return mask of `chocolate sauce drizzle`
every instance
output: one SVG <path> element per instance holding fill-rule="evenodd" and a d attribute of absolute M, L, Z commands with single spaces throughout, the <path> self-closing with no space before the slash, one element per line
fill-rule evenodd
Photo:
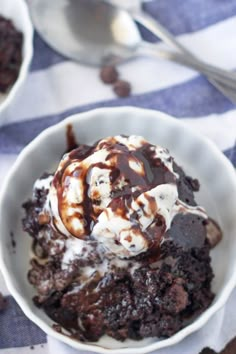
<path fill-rule="evenodd" d="M 77 148 L 78 146 L 78 142 L 77 144 L 76 138 L 74 133 L 72 124 L 67 124 L 66 129 L 66 134 L 67 148 L 66 152 L 70 152 L 72 150 Z"/>
<path fill-rule="evenodd" d="M 131 198 L 137 198 L 140 194 L 149 190 L 160 184 L 172 183 L 176 183 L 176 177 L 168 168 L 162 160 L 155 155 L 154 145 L 144 142 L 142 146 L 131 151 L 127 146 L 119 142 L 114 138 L 107 142 L 105 141 L 96 143 L 92 146 L 84 145 L 80 145 L 68 154 L 62 167 L 55 175 L 53 183 L 57 191 L 59 215 L 63 221 L 63 212 L 68 206 L 63 202 L 64 191 L 70 178 L 77 177 L 81 179 L 83 184 L 83 202 L 78 206 L 83 208 L 83 215 L 77 213 L 73 214 L 73 219 L 76 215 L 79 219 L 83 218 L 84 232 L 83 236 L 73 235 L 83 239 L 91 233 L 91 223 L 93 226 L 102 210 L 95 212 L 94 205 L 99 205 L 99 200 L 92 200 L 89 196 L 89 187 L 86 178 L 92 168 L 97 167 L 101 169 L 110 169 L 111 197 L 112 199 L 109 206 L 117 210 L 119 204 L 123 204 L 123 208 L 119 208 L 122 217 L 125 217 L 126 209 L 124 206 L 124 200 L 126 200 L 126 208 Z M 82 161 L 97 151 L 105 148 L 108 154 L 105 160 L 110 162 L 110 165 L 102 162 L 96 162 L 82 168 L 79 166 L 72 171 L 68 171 L 68 167 L 74 162 Z M 163 232 L 164 220 L 158 219 L 157 225 L 152 225 L 153 230 L 152 234 L 156 233 L 158 235 Z M 130 160 L 142 166 L 141 171 L 136 171 L 130 167 Z M 125 183 L 122 188 L 116 188 L 121 178 Z M 73 203 L 69 206 L 76 209 L 78 204 Z M 66 216 L 66 224 L 70 223 L 70 217 Z M 134 213 L 131 218 L 137 219 L 137 215 Z M 71 132 L 71 127 L 68 126 L 68 131 Z"/>

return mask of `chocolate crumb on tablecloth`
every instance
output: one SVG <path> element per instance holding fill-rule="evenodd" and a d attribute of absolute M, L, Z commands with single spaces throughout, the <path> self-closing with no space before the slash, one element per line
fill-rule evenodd
<path fill-rule="evenodd" d="M 113 87 L 113 89 L 117 96 L 122 97 L 128 97 L 130 94 L 131 90 L 131 86 L 129 82 L 122 80 L 117 80 Z"/>
<path fill-rule="evenodd" d="M 0 93 L 5 93 L 13 85 L 17 78 L 19 73 L 22 60 L 22 52 L 23 36 L 21 32 L 16 29 L 11 21 L 1 16 L 0 17 Z"/>
<path fill-rule="evenodd" d="M 29 347 L 31 348 L 29 349 L 34 350 L 34 346 L 33 345 Z"/>
<path fill-rule="evenodd" d="M 118 97 L 127 97 L 130 95 L 131 91 L 131 87 L 130 83 L 124 80 L 119 79 L 119 74 L 115 66 L 105 66 L 101 68 L 100 73 L 100 77 L 103 83 L 108 84 L 113 84 L 113 90 Z"/>
<path fill-rule="evenodd" d="M 118 79 L 118 73 L 117 69 L 113 66 L 103 66 L 105 67 L 101 68 L 100 75 L 101 80 L 105 83 L 107 84 L 111 84 L 115 83 Z"/>
<path fill-rule="evenodd" d="M 215 351 L 209 348 L 205 348 L 198 354 L 217 354 Z"/>
<path fill-rule="evenodd" d="M 222 351 L 218 352 L 220 353 L 214 351 L 213 349 L 209 348 L 205 348 L 198 354 L 236 354 L 236 337 L 234 337 L 225 347 Z"/>
<path fill-rule="evenodd" d="M 234 337 L 226 346 L 224 349 L 220 354 L 236 354 L 236 337 Z"/>
<path fill-rule="evenodd" d="M 3 296 L 1 292 L 0 293 L 0 311 L 2 311 L 6 309 L 7 305 L 7 301 L 5 297 Z"/>

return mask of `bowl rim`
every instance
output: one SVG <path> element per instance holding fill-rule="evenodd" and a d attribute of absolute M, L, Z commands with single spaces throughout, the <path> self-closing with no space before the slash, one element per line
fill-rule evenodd
<path fill-rule="evenodd" d="M 23 34 L 23 39 L 24 41 L 23 46 L 25 46 L 25 54 L 22 61 L 19 73 L 17 79 L 10 89 L 6 94 L 3 94 L 3 96 L 6 96 L 0 104 L 0 116 L 2 113 L 13 100 L 20 89 L 27 75 L 31 62 L 33 55 L 33 34 L 34 32 L 28 7 L 24 0 L 16 0 L 24 13 L 24 24 L 26 29 L 24 31 L 20 29 Z M 1 115 L 0 120 L 0 125 L 3 124 L 4 120 Z M 9 17 L 9 18 L 14 24 L 14 20 Z"/>
<path fill-rule="evenodd" d="M 207 323 L 210 318 L 219 310 L 224 306 L 230 295 L 236 285 L 236 264 L 229 280 L 222 290 L 220 297 L 192 323 L 181 330 L 169 338 L 148 344 L 140 348 L 136 347 L 128 347 L 117 349 L 109 349 L 95 344 L 86 344 L 70 338 L 53 330 L 51 326 L 42 319 L 37 316 L 30 308 L 27 301 L 18 292 L 11 277 L 10 272 L 4 262 L 4 248 L 0 239 L 0 267 L 7 286 L 11 294 L 27 317 L 42 329 L 47 334 L 77 349 L 82 349 L 86 351 L 91 351 L 99 353 L 134 354 L 145 354 L 163 348 L 172 346 L 176 344 L 192 333 L 198 330 Z M 58 131 L 65 128 L 67 124 L 80 120 L 88 120 L 94 117 L 98 114 L 104 114 L 112 117 L 113 113 L 127 114 L 131 112 L 140 118 L 148 114 L 153 119 L 157 117 L 163 118 L 170 124 L 175 126 L 184 128 L 185 132 L 192 135 L 207 146 L 216 157 L 224 164 L 228 174 L 229 174 L 236 192 L 236 178 L 234 167 L 230 162 L 220 151 L 213 142 L 208 139 L 187 126 L 181 121 L 165 113 L 159 111 L 134 107 L 124 106 L 123 107 L 101 108 L 94 109 L 89 111 L 72 115 L 58 123 L 44 130 L 21 151 L 5 179 L 0 192 L 0 224 L 2 223 L 1 210 L 3 207 L 3 201 L 7 196 L 6 191 L 7 191 L 12 178 L 15 174 L 20 166 L 22 161 L 27 158 L 29 153 L 33 150 L 40 144 L 42 140 L 54 135 Z"/>

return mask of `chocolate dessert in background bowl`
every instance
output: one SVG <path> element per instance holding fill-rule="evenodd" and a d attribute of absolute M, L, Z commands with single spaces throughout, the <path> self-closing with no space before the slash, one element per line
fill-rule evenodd
<path fill-rule="evenodd" d="M 10 5 L 8 0 L 1 0 L 0 15 L 0 113 L 12 102 L 14 97 L 21 87 L 26 77 L 30 64 L 33 53 L 33 30 L 27 6 L 24 0 L 11 0 Z M 2 123 L 3 115 L 0 119 L 0 124 Z"/>
<path fill-rule="evenodd" d="M 20 69 L 22 62 L 23 36 L 22 32 L 18 31 L 15 27 L 11 20 L 9 20 L 4 17 L 0 15 L 0 44 L 1 42 L 0 51 L 0 93 L 2 94 L 7 92 L 13 85 L 17 79 Z"/>
<path fill-rule="evenodd" d="M 6 193 L 1 197 L 0 214 L 4 235 L 8 229 L 14 233 L 17 245 L 14 253 L 4 256 L 3 267 L 8 286 L 27 315 L 49 334 L 75 347 L 103 353 L 117 348 L 119 353 L 126 353 L 126 347 L 134 353 L 144 353 L 176 343 L 189 334 L 202 327 L 227 299 L 235 283 L 235 222 L 232 210 L 236 201 L 236 185 L 234 172 L 230 164 L 213 145 L 174 119 L 160 112 L 125 107 L 120 108 L 96 110 L 75 116 L 45 131 L 29 145 L 21 155 L 11 174 L 5 187 L 17 179 L 13 199 Z M 71 146 L 68 150 L 66 139 L 66 131 L 69 124 Z M 2 208 L 3 204 L 12 207 L 9 214 Z M 220 243 L 214 247 L 221 237 L 221 233 L 218 222 L 224 235 Z M 9 219 L 17 214 L 14 224 Z M 24 228 L 31 237 L 22 231 L 22 218 Z M 20 265 L 15 259 L 21 259 Z"/>

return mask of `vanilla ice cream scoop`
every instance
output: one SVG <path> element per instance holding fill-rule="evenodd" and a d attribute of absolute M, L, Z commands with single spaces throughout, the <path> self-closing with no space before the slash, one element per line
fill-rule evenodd
<path fill-rule="evenodd" d="M 170 225 L 172 216 L 172 212 L 178 196 L 176 185 L 170 184 L 162 184 L 148 191 L 141 193 L 138 197 L 134 198 L 129 196 L 127 200 L 125 197 L 119 197 L 118 200 L 114 199 L 104 211 L 99 215 L 98 220 L 93 229 L 93 235 L 113 252 L 121 257 L 127 257 L 134 256 L 146 251 L 151 247 L 159 245 L 163 235 Z"/>
<path fill-rule="evenodd" d="M 83 145 L 64 156 L 59 165 L 52 182 L 48 196 L 48 204 L 52 222 L 54 228 L 64 235 L 76 237 L 83 240 L 91 238 L 96 239 L 105 249 L 121 258 L 127 258 L 135 256 L 152 248 L 159 246 L 165 233 L 170 226 L 173 218 L 178 212 L 198 212 L 195 208 L 184 205 L 178 198 L 178 191 L 176 181 L 178 176 L 173 170 L 173 159 L 169 154 L 168 150 L 158 146 L 150 144 L 143 138 L 139 136 L 117 136 L 102 139 L 91 147 Z"/>

